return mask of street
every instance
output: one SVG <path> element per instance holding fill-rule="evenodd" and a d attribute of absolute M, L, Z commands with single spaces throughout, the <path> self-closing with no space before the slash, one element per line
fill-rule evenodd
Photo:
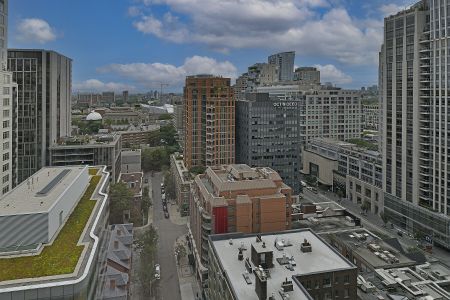
<path fill-rule="evenodd" d="M 163 177 L 161 173 L 155 173 L 150 179 L 153 193 L 152 197 L 153 205 L 153 224 L 158 233 L 158 250 L 157 261 L 154 263 L 159 263 L 161 267 L 161 278 L 158 283 L 156 299 L 159 300 L 181 300 L 179 281 L 174 254 L 174 244 L 177 237 L 187 233 L 187 227 L 184 225 L 179 225 L 173 224 L 170 220 L 165 218 L 164 216 L 161 197 L 161 190 L 160 186 Z"/>

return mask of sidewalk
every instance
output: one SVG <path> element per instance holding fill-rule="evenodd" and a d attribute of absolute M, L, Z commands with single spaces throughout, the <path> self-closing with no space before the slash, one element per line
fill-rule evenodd
<path fill-rule="evenodd" d="M 188 218 L 187 216 L 183 217 L 181 217 L 177 204 L 170 202 L 168 205 L 168 209 L 171 222 L 177 225 L 183 225 L 187 224 L 188 220 Z"/>
<path fill-rule="evenodd" d="M 191 265 L 190 266 L 187 256 L 186 256 L 181 259 L 179 265 L 177 261 L 177 271 L 179 279 L 180 288 L 181 296 L 182 300 L 195 300 L 200 299 L 201 292 L 198 286 L 196 278 Z M 178 237 L 174 244 L 174 252 L 177 244 L 182 244 L 186 249 L 186 253 L 188 253 L 188 247 L 186 243 L 186 235 Z"/>

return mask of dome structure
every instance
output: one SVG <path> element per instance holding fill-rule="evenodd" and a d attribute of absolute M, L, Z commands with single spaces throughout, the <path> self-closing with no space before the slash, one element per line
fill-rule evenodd
<path fill-rule="evenodd" d="M 100 113 L 93 111 L 87 115 L 86 120 L 89 121 L 95 121 L 102 120 L 102 117 Z"/>

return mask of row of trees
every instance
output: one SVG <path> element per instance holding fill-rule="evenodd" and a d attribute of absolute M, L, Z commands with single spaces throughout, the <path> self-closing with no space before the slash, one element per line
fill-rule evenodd
<path fill-rule="evenodd" d="M 150 149 L 146 149 L 142 151 L 142 168 L 145 172 L 152 171 L 161 171 L 168 168 L 170 162 L 169 158 L 171 154 L 180 150 L 179 145 L 177 141 L 177 133 L 175 128 L 171 125 L 168 125 L 160 127 L 159 131 L 154 131 L 150 134 L 149 141 Z"/>
<path fill-rule="evenodd" d="M 125 211 L 130 211 L 130 221 L 141 226 L 138 224 L 144 223 L 147 218 L 148 209 L 152 205 L 151 200 L 149 195 L 149 191 L 148 187 L 144 187 L 141 203 L 141 211 L 136 206 L 132 205 L 134 196 L 132 192 L 128 187 L 126 183 L 120 182 L 115 184 L 111 184 L 109 192 L 110 202 L 110 224 L 119 224 L 124 222 L 123 215 Z"/>
<path fill-rule="evenodd" d="M 144 295 L 148 300 L 152 294 L 154 296 L 154 286 L 153 284 L 155 280 L 155 271 L 154 264 L 156 260 L 157 249 L 158 235 L 153 225 L 150 225 L 148 229 L 145 232 L 138 236 L 137 240 L 135 242 L 135 248 L 138 253 L 140 253 L 140 262 L 138 268 L 138 278 L 143 290 Z"/>

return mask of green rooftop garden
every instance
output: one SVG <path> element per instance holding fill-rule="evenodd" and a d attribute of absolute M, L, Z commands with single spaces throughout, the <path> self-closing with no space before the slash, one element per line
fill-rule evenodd
<path fill-rule="evenodd" d="M 54 241 L 52 245 L 45 246 L 40 255 L 12 258 L 0 258 L 0 281 L 14 280 L 18 279 L 69 274 L 74 271 L 83 250 L 84 246 L 77 244 L 95 206 L 96 202 L 91 197 L 101 179 L 100 175 L 91 177 L 89 185 L 86 191 Z M 92 173 L 90 168 L 89 173 Z"/>
<path fill-rule="evenodd" d="M 354 138 L 356 139 L 350 139 L 346 141 L 353 144 L 355 144 L 360 147 L 365 148 L 369 150 L 376 151 L 378 151 L 378 147 L 376 144 L 372 143 L 369 142 L 362 139 L 358 139 Z"/>
<path fill-rule="evenodd" d="M 95 168 L 89 168 L 88 173 L 89 171 L 89 175 L 97 175 L 99 169 Z"/>

